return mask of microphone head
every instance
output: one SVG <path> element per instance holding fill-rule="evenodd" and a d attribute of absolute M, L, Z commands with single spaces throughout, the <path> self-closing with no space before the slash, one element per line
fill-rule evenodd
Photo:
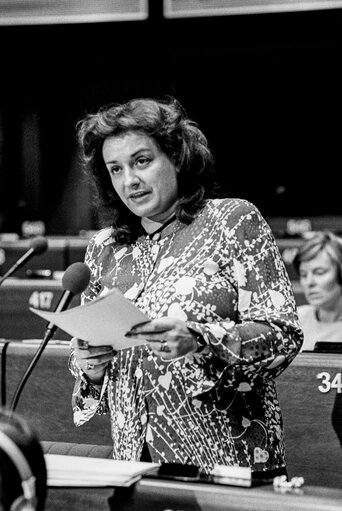
<path fill-rule="evenodd" d="M 39 254 L 45 252 L 48 246 L 48 243 L 46 238 L 42 237 L 37 237 L 33 239 L 30 244 L 30 248 L 33 249 L 34 253 Z"/>
<path fill-rule="evenodd" d="M 85 263 L 79 262 L 75 262 L 68 267 L 65 271 L 62 278 L 62 285 L 63 289 L 71 292 L 75 295 L 83 292 L 87 287 L 89 283 L 91 273 L 89 267 Z"/>

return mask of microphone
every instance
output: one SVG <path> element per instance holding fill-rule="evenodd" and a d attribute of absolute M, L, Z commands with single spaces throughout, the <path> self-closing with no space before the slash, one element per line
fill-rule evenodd
<path fill-rule="evenodd" d="M 88 266 L 81 262 L 76 262 L 69 266 L 63 275 L 62 280 L 62 287 L 64 291 L 56 307 L 54 312 L 61 312 L 67 309 L 74 295 L 82 293 L 88 286 L 90 278 L 90 270 Z M 48 340 L 51 339 L 58 327 L 51 321 L 47 325 L 44 338 L 48 337 Z"/>
<path fill-rule="evenodd" d="M 54 312 L 61 312 L 67 309 L 74 295 L 82 293 L 87 287 L 89 283 L 91 273 L 89 268 L 85 263 L 79 262 L 75 262 L 68 267 L 62 278 L 62 287 L 64 290 L 62 295 L 56 307 Z M 14 411 L 17 405 L 21 393 L 27 380 L 40 357 L 48 342 L 53 336 L 58 327 L 51 322 L 49 322 L 46 328 L 43 340 L 22 378 L 13 397 L 10 410 Z"/>
<path fill-rule="evenodd" d="M 37 237 L 31 241 L 29 250 L 21 257 L 17 261 L 0 279 L 0 286 L 3 281 L 11 275 L 18 269 L 22 266 L 30 259 L 35 255 L 41 254 L 47 250 L 48 244 L 46 238 L 42 237 Z"/>

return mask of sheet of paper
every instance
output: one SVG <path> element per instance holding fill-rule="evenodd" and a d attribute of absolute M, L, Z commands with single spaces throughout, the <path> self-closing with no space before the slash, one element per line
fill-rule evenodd
<path fill-rule="evenodd" d="M 159 466 L 158 464 L 143 462 L 127 461 L 77 456 L 50 454 L 44 454 L 46 464 L 48 477 L 48 486 L 52 487 L 56 486 L 73 487 L 91 486 L 95 487 L 112 486 L 128 486 L 138 480 L 145 474 Z"/>
<path fill-rule="evenodd" d="M 61 312 L 52 312 L 40 310 L 30 307 L 31 311 L 49 322 L 51 322 L 72 336 L 89 342 L 90 345 L 111 345 L 116 349 L 121 349 L 145 343 L 143 341 L 125 337 L 125 333 L 131 329 L 135 324 L 147 321 L 150 319 L 144 314 L 131 302 L 122 295 L 122 293 L 115 289 L 109 293 L 83 305 L 80 305 Z"/>

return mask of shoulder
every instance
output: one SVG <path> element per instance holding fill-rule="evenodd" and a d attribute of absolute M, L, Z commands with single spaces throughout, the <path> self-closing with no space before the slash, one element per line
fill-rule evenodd
<path fill-rule="evenodd" d="M 100 231 L 95 232 L 89 240 L 87 247 L 87 254 L 92 253 L 100 251 L 106 246 L 115 243 L 113 233 L 114 235 L 114 231 L 112 227 L 109 227 L 98 230 Z"/>
<path fill-rule="evenodd" d="M 220 210 L 224 210 L 234 208 L 252 210 L 257 209 L 252 203 L 245 199 L 239 198 L 230 198 L 223 198 L 207 199 L 207 207 L 214 209 Z"/>
<path fill-rule="evenodd" d="M 112 242 L 113 240 L 113 232 L 114 232 L 112 227 L 108 227 L 100 230 L 95 233 L 90 239 L 89 244 L 99 246 L 105 244 L 109 241 Z"/>
<path fill-rule="evenodd" d="M 239 198 L 224 198 L 220 199 L 210 199 L 207 201 L 206 208 L 209 211 L 216 212 L 222 214 L 222 215 L 229 214 L 240 216 L 248 215 L 255 213 L 261 216 L 261 215 L 257 207 L 252 203 L 247 200 Z"/>
<path fill-rule="evenodd" d="M 224 199 L 212 199 L 207 202 L 206 209 L 208 217 L 221 224 L 223 228 L 235 231 L 248 233 L 249 232 L 259 231 L 266 232 L 270 231 L 269 225 L 261 214 L 258 208 L 252 203 L 247 200 L 238 198 L 226 198 Z"/>

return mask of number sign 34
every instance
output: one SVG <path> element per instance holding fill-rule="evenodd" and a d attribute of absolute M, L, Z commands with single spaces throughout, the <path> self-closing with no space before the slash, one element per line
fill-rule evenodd
<path fill-rule="evenodd" d="M 318 374 L 317 373 L 317 378 L 322 380 L 322 384 L 318 386 L 319 391 L 323 393 L 327 393 L 328 392 L 332 389 L 336 389 L 337 394 L 342 392 L 342 373 L 338 373 L 337 372 L 335 376 L 330 375 L 330 373 L 326 372 L 322 372 Z"/>

